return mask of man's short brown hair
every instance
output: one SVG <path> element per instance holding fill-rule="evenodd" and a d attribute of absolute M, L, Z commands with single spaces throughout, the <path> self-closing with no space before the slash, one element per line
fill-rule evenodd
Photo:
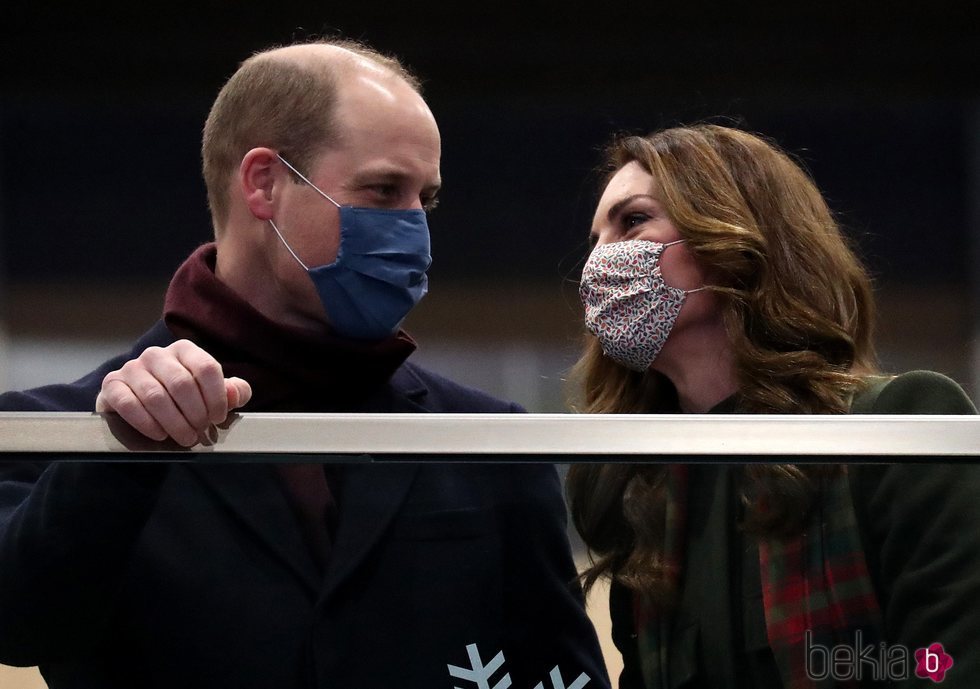
<path fill-rule="evenodd" d="M 203 172 L 215 231 L 220 232 L 228 217 L 228 182 L 249 150 L 261 146 L 275 149 L 301 170 L 309 170 L 315 157 L 325 148 L 336 143 L 338 134 L 332 116 L 337 98 L 337 66 L 330 60 L 308 62 L 270 55 L 278 48 L 272 48 L 256 54 L 244 61 L 219 92 L 204 126 L 202 148 Z M 384 55 L 362 44 L 348 40 L 322 39 L 309 44 L 335 46 L 383 67 L 420 92 L 420 82 L 395 58 Z"/>

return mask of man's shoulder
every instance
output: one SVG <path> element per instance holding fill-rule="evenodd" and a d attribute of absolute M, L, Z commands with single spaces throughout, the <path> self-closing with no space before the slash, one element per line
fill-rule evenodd
<path fill-rule="evenodd" d="M 425 407 L 434 412 L 457 413 L 519 413 L 525 411 L 519 404 L 496 398 L 478 389 L 463 385 L 426 368 L 410 362 L 405 362 L 394 375 L 391 382 L 396 389 L 410 396 L 424 395 Z"/>
<path fill-rule="evenodd" d="M 71 383 L 52 384 L 26 390 L 7 392 L 0 395 L 0 411 L 90 411 L 94 409 L 95 400 L 101 387 L 102 380 L 108 373 L 119 368 L 147 347 L 165 345 L 173 341 L 173 337 L 160 321 L 142 336 L 132 350 L 118 355 L 101 364 L 97 368 Z"/>
<path fill-rule="evenodd" d="M 108 372 L 120 367 L 130 358 L 128 353 L 114 357 L 96 369 L 75 381 L 70 383 L 51 384 L 21 391 L 13 391 L 0 394 L 0 411 L 92 411 L 103 379 Z"/>

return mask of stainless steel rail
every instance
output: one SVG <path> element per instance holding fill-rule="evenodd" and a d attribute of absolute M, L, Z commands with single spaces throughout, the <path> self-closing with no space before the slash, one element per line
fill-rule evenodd
<path fill-rule="evenodd" d="M 845 416 L 725 415 L 425 414 L 238 414 L 191 450 L 142 438 L 116 416 L 87 413 L 56 413 L 0 412 L 0 453 L 57 453 L 62 456 L 131 452 L 157 454 L 159 460 L 175 459 L 174 452 L 267 455 L 263 461 L 297 461 L 288 455 L 324 455 L 320 461 L 333 461 L 331 455 L 353 460 L 426 458 L 437 461 L 506 461 L 513 458 L 563 462 L 636 460 L 639 456 L 696 460 L 755 458 L 765 461 L 789 461 L 789 457 L 810 458 L 814 461 L 861 461 L 872 458 L 980 457 L 980 416 L 859 415 Z"/>

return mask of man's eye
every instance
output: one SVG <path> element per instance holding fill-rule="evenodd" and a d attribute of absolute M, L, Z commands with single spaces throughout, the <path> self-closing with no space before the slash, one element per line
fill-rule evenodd
<path fill-rule="evenodd" d="M 399 191 L 397 185 L 387 184 L 381 184 L 377 185 L 373 185 L 371 188 L 375 193 L 384 198 L 391 198 L 397 195 Z"/>

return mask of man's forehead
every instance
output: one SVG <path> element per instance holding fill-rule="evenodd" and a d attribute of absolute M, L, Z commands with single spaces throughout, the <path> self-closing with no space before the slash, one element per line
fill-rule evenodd
<path fill-rule="evenodd" d="M 386 109 L 394 109 L 413 112 L 425 116 L 431 116 L 428 106 L 418 92 L 398 75 L 391 73 L 374 73 L 359 68 L 354 70 L 344 70 L 338 74 L 337 89 L 337 102 L 339 110 L 360 110 L 361 115 L 370 114 Z"/>
<path fill-rule="evenodd" d="M 371 101 L 375 100 L 390 104 L 396 104 L 398 100 L 397 92 L 400 80 L 392 75 L 386 75 L 360 71 L 349 76 L 348 83 L 341 85 L 340 97 L 347 94 L 359 95 L 364 100 Z"/>
<path fill-rule="evenodd" d="M 414 92 L 406 93 L 389 87 L 391 82 L 358 81 L 354 87 L 340 90 L 337 106 L 334 112 L 334 124 L 337 136 L 337 145 L 351 149 L 360 149 L 371 156 L 384 157 L 388 156 L 418 158 L 430 165 L 438 164 L 441 151 L 441 140 L 437 124 L 424 102 Z"/>

